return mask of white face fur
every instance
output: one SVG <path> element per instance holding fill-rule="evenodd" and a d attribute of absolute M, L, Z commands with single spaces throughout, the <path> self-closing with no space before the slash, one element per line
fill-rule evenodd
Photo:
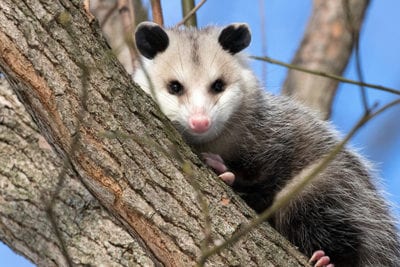
<path fill-rule="evenodd" d="M 194 29 L 176 29 L 165 30 L 153 23 L 145 22 L 138 25 L 136 32 L 136 44 L 139 51 L 143 56 L 143 67 L 137 70 L 134 76 L 135 82 L 155 99 L 166 116 L 177 125 L 179 129 L 189 142 L 196 143 L 201 143 L 209 141 L 217 137 L 224 128 L 225 124 L 240 106 L 246 92 L 251 87 L 255 86 L 256 81 L 253 74 L 247 67 L 244 59 L 237 53 L 249 45 L 250 39 L 250 33 L 246 24 L 232 24 L 223 29 L 211 27 L 200 30 Z"/>

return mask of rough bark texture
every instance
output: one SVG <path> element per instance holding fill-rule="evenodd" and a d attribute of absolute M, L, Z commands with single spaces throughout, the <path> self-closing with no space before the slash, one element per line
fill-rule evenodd
<path fill-rule="evenodd" d="M 0 239 L 21 254 L 40 266 L 50 266 L 65 265 L 62 253 L 47 215 L 46 210 L 51 195 L 54 191 L 58 175 L 62 168 L 63 163 L 40 134 L 36 126 L 3 77 L 0 81 Z M 55 210 L 60 229 L 75 263 L 79 265 L 98 263 L 102 263 L 106 266 L 126 266 L 134 264 L 148 266 L 152 265 L 151 259 L 147 257 L 139 245 L 116 221 L 81 184 L 72 170 L 65 176 L 62 190 L 55 200 Z"/>
<path fill-rule="evenodd" d="M 314 4 L 313 11 L 301 44 L 291 64 L 297 65 L 307 68 L 334 74 L 341 75 L 346 67 L 350 57 L 354 43 L 353 32 L 359 32 L 369 1 L 367 0 L 314 0 Z M 334 80 L 313 75 L 290 69 L 282 90 L 283 94 L 291 95 L 307 105 L 315 109 L 320 111 L 322 118 L 327 119 L 330 115 L 332 102 L 337 88 L 338 82 Z M 344 2 L 349 2 L 350 17 L 352 18 L 352 25 L 349 24 L 345 11 Z"/>
<path fill-rule="evenodd" d="M 117 258 L 115 265 L 141 265 L 192 266 L 201 252 L 200 248 L 204 235 L 204 217 L 197 199 L 198 192 L 193 188 L 191 179 L 197 181 L 207 201 L 211 218 L 213 240 L 217 243 L 231 235 L 254 214 L 193 155 L 170 124 L 145 94 L 133 86 L 131 79 L 111 53 L 96 25 L 90 23 L 80 1 L 40 1 L 2 0 L 0 7 L 0 66 L 11 85 L 47 140 L 62 159 L 68 159 L 72 166 L 71 172 L 63 177 L 63 188 L 56 198 L 55 211 L 58 225 L 74 263 L 79 265 L 85 263 L 96 266 L 105 263 L 95 256 L 83 261 L 83 254 L 94 248 L 90 243 L 99 243 L 99 253 L 107 251 L 111 259 Z M 8 160 L 1 173 L 2 185 L 0 198 L 2 207 L 0 211 L 1 239 L 36 263 L 43 266 L 65 266 L 65 260 L 60 253 L 59 245 L 43 213 L 43 207 L 37 203 L 50 196 L 45 193 L 52 191 L 57 181 L 55 166 L 61 162 L 43 168 L 37 161 L 45 148 L 41 147 L 36 134 L 15 133 L 11 138 L 18 138 L 26 144 L 21 155 L 27 157 L 27 164 L 37 165 L 36 169 L 17 167 L 18 154 L 4 155 Z M 305 259 L 272 229 L 266 225 L 262 225 L 231 248 L 211 258 L 208 262 L 210 266 L 246 265 L 251 266 L 306 266 Z M 85 190 L 81 189 L 75 175 L 107 211 L 114 216 L 130 236 L 116 225 L 89 195 Z M 93 213 L 109 223 L 103 227 L 95 227 L 89 218 L 85 228 L 85 214 Z M 106 246 L 120 246 L 129 251 L 124 257 L 112 254 Z M 183 163 L 179 158 L 187 160 L 193 176 L 183 170 Z M 2 141 L 2 146 L 13 146 L 13 141 Z M 16 124 L 26 124 L 35 129 L 31 122 Z M 54 155 L 47 155 L 48 159 L 53 161 Z M 99 239 L 92 236 L 98 230 Z M 111 228 L 122 236 L 121 240 Z M 37 177 L 45 176 L 43 182 Z M 15 145 L 15 151 L 20 149 Z"/>

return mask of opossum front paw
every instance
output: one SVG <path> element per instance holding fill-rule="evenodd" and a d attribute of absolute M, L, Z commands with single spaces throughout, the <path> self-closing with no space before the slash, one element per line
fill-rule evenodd
<path fill-rule="evenodd" d="M 232 186 L 235 180 L 235 176 L 232 172 L 228 171 L 228 169 L 223 160 L 218 154 L 208 153 L 202 153 L 202 156 L 206 164 L 214 170 L 225 183 Z"/>
<path fill-rule="evenodd" d="M 329 256 L 326 256 L 324 251 L 320 250 L 314 252 L 309 261 L 311 263 L 315 263 L 314 266 L 315 267 L 334 267 L 334 264 L 330 263 L 330 259 Z"/>

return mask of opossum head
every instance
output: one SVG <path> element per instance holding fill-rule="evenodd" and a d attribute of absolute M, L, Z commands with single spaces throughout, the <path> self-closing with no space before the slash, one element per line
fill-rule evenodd
<path fill-rule="evenodd" d="M 136 29 L 135 38 L 137 49 L 142 56 L 142 63 L 133 78 L 137 84 L 154 98 L 168 118 L 174 123 L 188 141 L 192 143 L 200 143 L 209 141 L 219 136 L 224 129 L 226 124 L 240 107 L 248 89 L 257 85 L 255 77 L 248 67 L 245 59 L 240 52 L 250 44 L 251 36 L 248 26 L 244 24 L 231 24 L 224 28 L 208 27 L 200 30 L 192 28 L 177 28 L 165 29 L 154 23 L 148 22 L 142 22 Z"/>

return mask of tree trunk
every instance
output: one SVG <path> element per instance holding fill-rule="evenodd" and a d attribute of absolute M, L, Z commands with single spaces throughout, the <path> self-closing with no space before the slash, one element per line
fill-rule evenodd
<path fill-rule="evenodd" d="M 192 183 L 197 182 L 207 202 L 210 215 L 212 240 L 217 243 L 231 236 L 243 223 L 247 223 L 254 213 L 205 167 L 183 142 L 181 138 L 148 96 L 133 85 L 131 79 L 110 51 L 97 27 L 81 7 L 81 1 L 54 1 L 2 0 L 0 8 L 0 67 L 18 97 L 32 116 L 41 132 L 56 151 L 59 159 L 47 148 L 46 143 L 37 135 L 35 127 L 24 114 L 21 118 L 13 105 L 14 100 L 11 96 L 2 101 L 5 110 L 0 141 L 6 152 L 1 154 L 0 236 L 7 244 L 41 266 L 67 266 L 66 261 L 62 254 L 61 245 L 46 215 L 45 208 L 48 201 L 55 201 L 54 211 L 58 229 L 73 263 L 77 265 L 89 264 L 95 266 L 108 262 L 112 265 L 141 265 L 192 266 L 201 253 L 201 244 L 205 235 L 205 219 L 198 200 L 198 191 Z M 247 265 L 280 266 L 307 266 L 305 259 L 265 223 L 232 247 L 210 258 L 209 265 L 216 266 Z M 71 166 L 64 176 L 55 174 L 66 170 L 58 167 L 67 161 Z M 62 180 L 62 189 L 58 193 L 55 185 Z M 79 182 L 99 201 L 94 200 L 82 187 Z M 50 195 L 56 190 L 56 198 Z M 118 223 L 111 219 L 110 215 L 117 219 Z M 100 208 L 99 203 L 107 210 Z"/>
<path fill-rule="evenodd" d="M 313 11 L 301 44 L 298 49 L 292 63 L 293 64 L 306 68 L 339 75 L 343 73 L 351 55 L 352 50 L 357 38 L 353 38 L 359 33 L 369 0 L 314 0 L 314 4 Z M 330 117 L 332 102 L 338 85 L 338 81 L 294 70 L 289 70 L 288 75 L 286 79 L 282 90 L 283 94 L 291 95 L 310 107 L 320 111 L 321 118 L 326 119 Z M 348 3 L 348 8 L 343 4 Z"/>
<path fill-rule="evenodd" d="M 61 266 L 65 265 L 62 252 L 58 246 L 58 242 L 48 218 L 46 211 L 49 199 L 56 186 L 58 174 L 62 167 L 63 163 L 40 134 L 36 126 L 14 94 L 5 79 L 1 77 L 0 82 L 0 239 L 15 250 L 28 258 L 39 266 Z M 82 185 L 74 172 L 70 170 L 64 178 L 62 190 L 55 200 L 55 211 L 59 226 L 75 264 L 80 265 L 102 263 L 106 266 L 117 266 L 133 264 L 150 266 L 152 262 L 136 241 L 115 220 Z"/>

